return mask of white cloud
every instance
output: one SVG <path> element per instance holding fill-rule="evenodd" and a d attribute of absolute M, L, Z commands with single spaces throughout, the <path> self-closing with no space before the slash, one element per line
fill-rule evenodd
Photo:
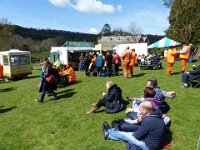
<path fill-rule="evenodd" d="M 70 5 L 71 4 L 70 0 L 48 0 L 49 2 L 58 7 L 65 7 Z"/>
<path fill-rule="evenodd" d="M 50 3 L 58 7 L 71 7 L 80 12 L 89 13 L 101 14 L 106 13 L 114 13 L 115 11 L 115 9 L 114 5 L 106 4 L 102 3 L 101 0 L 75 0 L 77 1 L 73 0 L 48 0 Z M 120 13 L 122 10 L 122 6 L 120 5 L 119 4 L 116 8 Z"/>
<path fill-rule="evenodd" d="M 75 5 L 74 6 L 75 9 L 81 12 L 92 13 L 100 14 L 105 13 L 111 13 L 115 12 L 114 6 L 113 5 L 103 4 L 101 1 L 97 0 L 78 0 L 77 4 Z"/>
<path fill-rule="evenodd" d="M 122 5 L 117 5 L 117 8 L 118 12 L 122 12 Z"/>
<path fill-rule="evenodd" d="M 94 28 L 90 28 L 89 31 L 89 33 L 94 34 L 98 34 L 98 30 Z"/>

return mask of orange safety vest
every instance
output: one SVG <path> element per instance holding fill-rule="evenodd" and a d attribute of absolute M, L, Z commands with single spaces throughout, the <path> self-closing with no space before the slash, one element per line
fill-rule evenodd
<path fill-rule="evenodd" d="M 95 65 L 96 65 L 96 56 L 93 56 L 92 60 L 91 58 L 91 62 Z"/>
<path fill-rule="evenodd" d="M 130 67 L 134 67 L 135 65 L 136 56 L 137 54 L 135 52 L 131 52 L 131 61 L 129 65 Z"/>
<path fill-rule="evenodd" d="M 190 46 L 185 46 L 183 47 L 187 49 L 187 52 L 184 54 L 180 54 L 180 57 L 179 55 L 180 59 L 184 59 L 188 60 L 190 56 Z"/>
<path fill-rule="evenodd" d="M 130 51 L 126 49 L 122 55 L 122 60 L 124 61 L 125 60 L 130 61 L 131 59 L 131 55 Z"/>
<path fill-rule="evenodd" d="M 76 82 L 76 75 L 72 67 L 68 68 L 70 69 L 63 71 L 66 73 L 71 75 L 68 76 L 69 82 L 69 83 L 73 83 Z"/>
<path fill-rule="evenodd" d="M 175 48 L 171 49 L 169 49 L 167 55 L 167 62 L 170 63 L 174 63 L 176 59 L 176 53 L 177 53 Z"/>

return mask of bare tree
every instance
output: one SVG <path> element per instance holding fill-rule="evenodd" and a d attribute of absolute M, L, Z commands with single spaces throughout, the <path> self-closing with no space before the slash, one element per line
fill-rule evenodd
<path fill-rule="evenodd" d="M 132 35 L 132 37 L 135 42 L 139 42 L 142 36 L 142 32 L 140 27 L 136 25 L 136 23 L 135 22 L 131 22 L 128 28 L 129 28 L 129 30 Z"/>
<path fill-rule="evenodd" d="M 11 21 L 10 23 L 7 18 L 1 18 L 0 21 L 0 25 L 11 25 Z"/>

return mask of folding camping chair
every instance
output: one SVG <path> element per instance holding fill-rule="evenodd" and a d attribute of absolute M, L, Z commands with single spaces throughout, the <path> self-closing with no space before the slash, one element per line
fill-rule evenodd
<path fill-rule="evenodd" d="M 195 88 L 199 86 L 200 86 L 200 78 L 196 78 L 198 79 L 192 80 L 190 82 L 193 88 Z"/>

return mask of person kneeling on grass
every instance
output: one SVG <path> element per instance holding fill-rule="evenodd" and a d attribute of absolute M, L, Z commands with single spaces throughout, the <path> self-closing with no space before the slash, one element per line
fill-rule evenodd
<path fill-rule="evenodd" d="M 130 150 L 136 150 L 134 149 L 141 150 L 156 150 L 161 149 L 162 145 L 162 138 L 164 134 L 165 125 L 163 120 L 162 117 L 162 113 L 158 110 L 154 110 L 153 112 L 153 108 L 151 102 L 147 101 L 145 101 L 141 103 L 139 108 L 143 117 L 143 119 L 139 128 L 136 132 L 132 133 L 133 132 L 123 132 L 118 130 L 114 128 L 110 128 L 109 124 L 106 122 L 103 123 L 103 133 L 104 137 L 106 140 L 110 139 L 112 140 L 128 142 L 127 149 Z"/>
<path fill-rule="evenodd" d="M 124 110 L 126 106 L 125 106 L 123 97 L 122 96 L 122 91 L 113 81 L 109 81 L 106 83 L 106 87 L 108 91 L 107 95 L 105 92 L 102 93 L 103 97 L 103 99 L 100 99 L 97 103 L 93 104 L 93 107 L 85 114 L 90 114 L 96 112 L 96 110 L 103 106 L 107 109 L 104 110 L 108 113 L 114 113 Z"/>

